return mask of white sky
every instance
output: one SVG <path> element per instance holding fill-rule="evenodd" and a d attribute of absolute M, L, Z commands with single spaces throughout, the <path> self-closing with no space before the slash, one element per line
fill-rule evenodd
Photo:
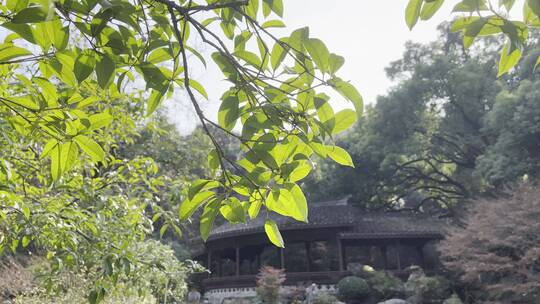
<path fill-rule="evenodd" d="M 430 21 L 419 21 L 413 30 L 409 31 L 404 20 L 404 13 L 408 0 L 379 0 L 375 1 L 361 0 L 284 0 L 284 21 L 288 28 L 278 33 L 285 35 L 295 29 L 306 26 L 310 27 L 310 36 L 319 38 L 323 40 L 331 52 L 344 56 L 346 60 L 344 65 L 338 73 L 342 79 L 349 80 L 355 85 L 362 95 L 365 103 L 373 103 L 378 95 L 384 95 L 392 84 L 386 77 L 384 70 L 390 62 L 400 58 L 404 50 L 404 45 L 407 40 L 422 42 L 428 42 L 437 38 L 437 26 L 440 22 L 451 19 L 450 11 L 455 1 L 448 1 Z M 221 74 L 210 66 L 208 70 L 196 73 L 195 78 L 205 86 L 210 96 L 210 101 L 201 101 L 206 114 L 210 117 L 215 118 L 219 104 L 219 98 L 228 86 L 222 79 Z M 171 117 L 178 126 L 182 133 L 189 133 L 195 126 L 194 111 L 187 105 L 178 102 L 187 98 L 179 96 L 167 104 L 171 105 Z M 332 95 L 333 102 L 335 108 L 350 107 L 341 101 L 339 95 Z"/>

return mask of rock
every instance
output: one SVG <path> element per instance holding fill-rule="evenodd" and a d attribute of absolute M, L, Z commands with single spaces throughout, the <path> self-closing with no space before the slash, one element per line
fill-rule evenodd
<path fill-rule="evenodd" d="M 390 300 L 385 300 L 387 301 L 376 303 L 379 304 L 411 304 L 411 303 L 405 300 L 401 299 L 388 299 Z"/>
<path fill-rule="evenodd" d="M 460 298 L 459 298 L 457 294 L 453 293 L 452 296 L 444 301 L 443 304 L 463 304 L 463 303 Z"/>
<path fill-rule="evenodd" d="M 199 303 L 201 298 L 201 294 L 197 290 L 193 289 L 189 291 L 187 295 L 187 303 Z"/>
<path fill-rule="evenodd" d="M 351 272 L 353 276 L 361 276 L 363 273 L 363 267 L 364 265 L 360 263 L 348 263 L 346 266 L 347 271 Z"/>

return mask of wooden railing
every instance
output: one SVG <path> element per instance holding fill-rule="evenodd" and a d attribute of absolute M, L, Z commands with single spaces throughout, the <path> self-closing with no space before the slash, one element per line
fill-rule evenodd
<path fill-rule="evenodd" d="M 342 278 L 351 274 L 347 271 L 323 271 L 319 272 L 302 272 L 286 273 L 286 278 L 285 285 L 307 284 L 311 283 L 324 284 L 335 284 Z M 241 275 L 237 276 L 219 277 L 208 278 L 203 280 L 203 284 L 206 289 L 227 288 L 254 287 L 256 284 L 256 275 Z"/>

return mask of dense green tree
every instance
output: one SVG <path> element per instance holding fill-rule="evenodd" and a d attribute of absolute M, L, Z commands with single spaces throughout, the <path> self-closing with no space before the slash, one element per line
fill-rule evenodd
<path fill-rule="evenodd" d="M 538 118 L 540 108 L 535 87 L 536 78 L 530 58 L 536 56 L 536 40 L 532 39 L 526 50 L 527 55 L 518 68 L 507 76 L 497 79 L 496 63 L 499 41 L 492 39 L 481 40 L 473 49 L 465 49 L 458 36 L 443 26 L 441 36 L 436 42 L 425 45 L 409 43 L 402 59 L 392 63 L 387 69 L 389 78 L 398 82 L 387 95 L 379 97 L 375 105 L 367 109 L 364 117 L 338 142 L 350 152 L 356 168 L 340 168 L 325 162 L 321 167 L 329 168 L 325 174 L 311 178 L 306 184 L 307 191 L 314 200 L 331 199 L 337 195 L 351 194 L 353 200 L 366 207 L 402 208 L 407 207 L 417 209 L 425 205 L 450 207 L 468 198 L 489 192 L 526 174 L 532 177 L 538 176 L 538 148 L 540 143 Z"/>

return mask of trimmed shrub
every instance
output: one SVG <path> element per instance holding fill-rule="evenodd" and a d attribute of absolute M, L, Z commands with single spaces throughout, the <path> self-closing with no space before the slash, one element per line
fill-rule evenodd
<path fill-rule="evenodd" d="M 384 300 L 394 298 L 399 298 L 404 296 L 405 292 L 404 283 L 397 277 L 390 273 L 383 271 L 374 271 L 368 273 L 366 279 L 369 285 L 374 296 L 379 300 Z"/>
<path fill-rule="evenodd" d="M 364 279 L 357 277 L 352 276 L 348 276 L 339 281 L 338 285 L 339 293 L 339 297 L 341 300 L 350 301 L 360 300 L 364 299 L 368 297 L 370 293 L 370 289 L 368 283 Z"/>
<path fill-rule="evenodd" d="M 450 282 L 445 278 L 441 276 L 434 276 L 430 277 L 426 276 L 420 268 L 418 271 L 416 271 L 409 276 L 409 278 L 405 284 L 405 289 L 408 294 L 419 299 L 423 302 L 431 303 L 432 302 L 440 302 L 449 297 L 451 290 Z"/>

